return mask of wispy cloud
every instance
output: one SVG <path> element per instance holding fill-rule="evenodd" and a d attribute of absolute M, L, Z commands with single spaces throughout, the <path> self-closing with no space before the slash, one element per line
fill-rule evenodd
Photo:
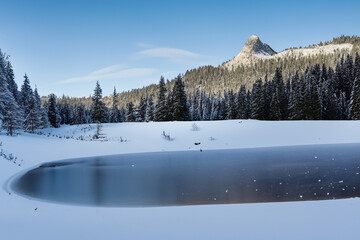
<path fill-rule="evenodd" d="M 141 42 L 137 42 L 134 44 L 138 47 L 143 48 L 151 48 L 154 46 L 152 45 L 147 43 Z"/>
<path fill-rule="evenodd" d="M 176 61 L 180 60 L 189 59 L 199 58 L 200 56 L 199 54 L 189 51 L 181 49 L 176 48 L 164 47 L 161 47 L 157 48 L 153 48 L 141 51 L 136 53 L 136 55 L 140 56 L 158 58 L 164 58 Z"/>
<path fill-rule="evenodd" d="M 78 77 L 71 78 L 58 82 L 61 84 L 71 83 L 82 82 L 87 82 L 99 80 L 118 79 L 125 79 L 137 77 L 142 77 L 149 76 L 157 72 L 159 72 L 155 69 L 151 68 L 130 68 L 124 69 L 122 65 L 114 65 L 107 67 L 94 71 L 87 75 Z"/>
<path fill-rule="evenodd" d="M 124 66 L 123 65 L 117 64 L 119 65 L 114 65 L 103 68 L 95 71 L 90 74 L 95 75 L 110 73 L 118 70 L 120 70 L 124 68 Z"/>

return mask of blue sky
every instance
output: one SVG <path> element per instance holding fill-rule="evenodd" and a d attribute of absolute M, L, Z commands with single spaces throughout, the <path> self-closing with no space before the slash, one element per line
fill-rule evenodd
<path fill-rule="evenodd" d="M 79 96 L 88 96 L 93 93 L 95 83 L 98 79 L 105 95 L 109 95 L 115 85 L 119 92 L 141 87 L 157 82 L 162 74 L 169 79 L 189 69 L 208 64 L 216 66 L 238 54 L 249 35 L 255 34 L 277 51 L 296 46 L 303 46 L 328 40 L 341 35 L 360 35 L 360 1 L 248 1 L 186 1 L 108 1 L 104 0 L 98 1 L 64 0 L 60 1 L 24 0 L 0 0 L 1 11 L 0 18 L 0 49 L 10 55 L 15 72 L 18 85 L 22 84 L 24 72 L 27 73 L 33 86 L 37 85 L 41 95 L 52 93 L 59 95 Z"/>

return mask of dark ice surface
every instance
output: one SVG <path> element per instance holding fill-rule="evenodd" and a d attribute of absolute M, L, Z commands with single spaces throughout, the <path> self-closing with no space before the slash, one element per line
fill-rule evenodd
<path fill-rule="evenodd" d="M 187 205 L 272 202 L 318 200 L 347 198 L 360 196 L 360 144 L 333 144 L 325 145 L 291 146 L 242 149 L 189 151 L 126 154 L 65 160 L 43 164 L 36 168 L 17 175 L 11 179 L 8 187 L 17 193 L 30 198 L 60 203 L 91 206 L 118 207 L 178 206 Z"/>

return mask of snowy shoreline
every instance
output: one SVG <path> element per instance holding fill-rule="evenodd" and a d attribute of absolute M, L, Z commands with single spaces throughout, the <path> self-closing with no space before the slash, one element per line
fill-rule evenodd
<path fill-rule="evenodd" d="M 360 218 L 355 212 L 360 209 L 360 199 L 354 199 L 281 203 L 214 205 L 176 207 L 123 209 L 70 206 L 30 200 L 2 190 L 0 194 L 1 215 L 0 219 L 1 235 L 6 239 L 22 239 L 31 236 L 38 239 L 100 239 L 108 235 L 110 239 L 124 238 L 129 239 L 237 239 L 241 238 L 252 239 L 289 239 L 289 233 L 292 239 L 302 239 L 311 236 L 323 239 L 357 238 L 355 231 Z M 36 135 L 25 133 L 12 137 L 0 135 L 1 147 L 6 155 L 13 154 L 21 164 L 19 166 L 4 158 L 0 158 L 0 181 L 2 185 L 13 175 L 23 170 L 45 162 L 72 158 L 127 153 L 221 149 L 339 143 L 360 143 L 360 123 L 356 121 L 277 121 L 233 120 L 229 121 L 213 121 L 195 122 L 198 128 L 195 132 L 192 127 L 194 122 L 164 122 L 104 124 L 103 131 L 108 141 L 85 141 L 48 136 L 46 134 L 78 137 L 85 134 L 94 135 L 95 127 L 85 133 L 81 130 L 82 126 L 63 126 L 57 130 L 52 128 L 41 130 L 46 135 Z M 161 135 L 164 130 L 173 139 L 169 141 Z M 329 218 L 337 227 L 329 227 Z M 120 137 L 126 141 L 119 141 Z"/>

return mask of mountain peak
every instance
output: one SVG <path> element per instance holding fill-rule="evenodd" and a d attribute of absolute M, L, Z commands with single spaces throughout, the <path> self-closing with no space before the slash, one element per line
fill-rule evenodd
<path fill-rule="evenodd" d="M 276 53 L 269 45 L 262 43 L 259 37 L 255 35 L 253 35 L 249 37 L 245 44 L 240 53 L 242 55 L 247 54 L 245 55 L 252 54 L 260 54 L 264 55 L 269 56 L 276 54 Z"/>
<path fill-rule="evenodd" d="M 260 59 L 267 58 L 277 54 L 270 46 L 262 42 L 261 42 L 260 38 L 256 35 L 251 35 L 247 40 L 245 44 L 238 55 L 234 58 L 228 62 L 224 63 L 224 66 L 230 69 L 236 68 L 238 66 L 242 64 L 243 65 L 248 65 L 257 61 Z"/>

